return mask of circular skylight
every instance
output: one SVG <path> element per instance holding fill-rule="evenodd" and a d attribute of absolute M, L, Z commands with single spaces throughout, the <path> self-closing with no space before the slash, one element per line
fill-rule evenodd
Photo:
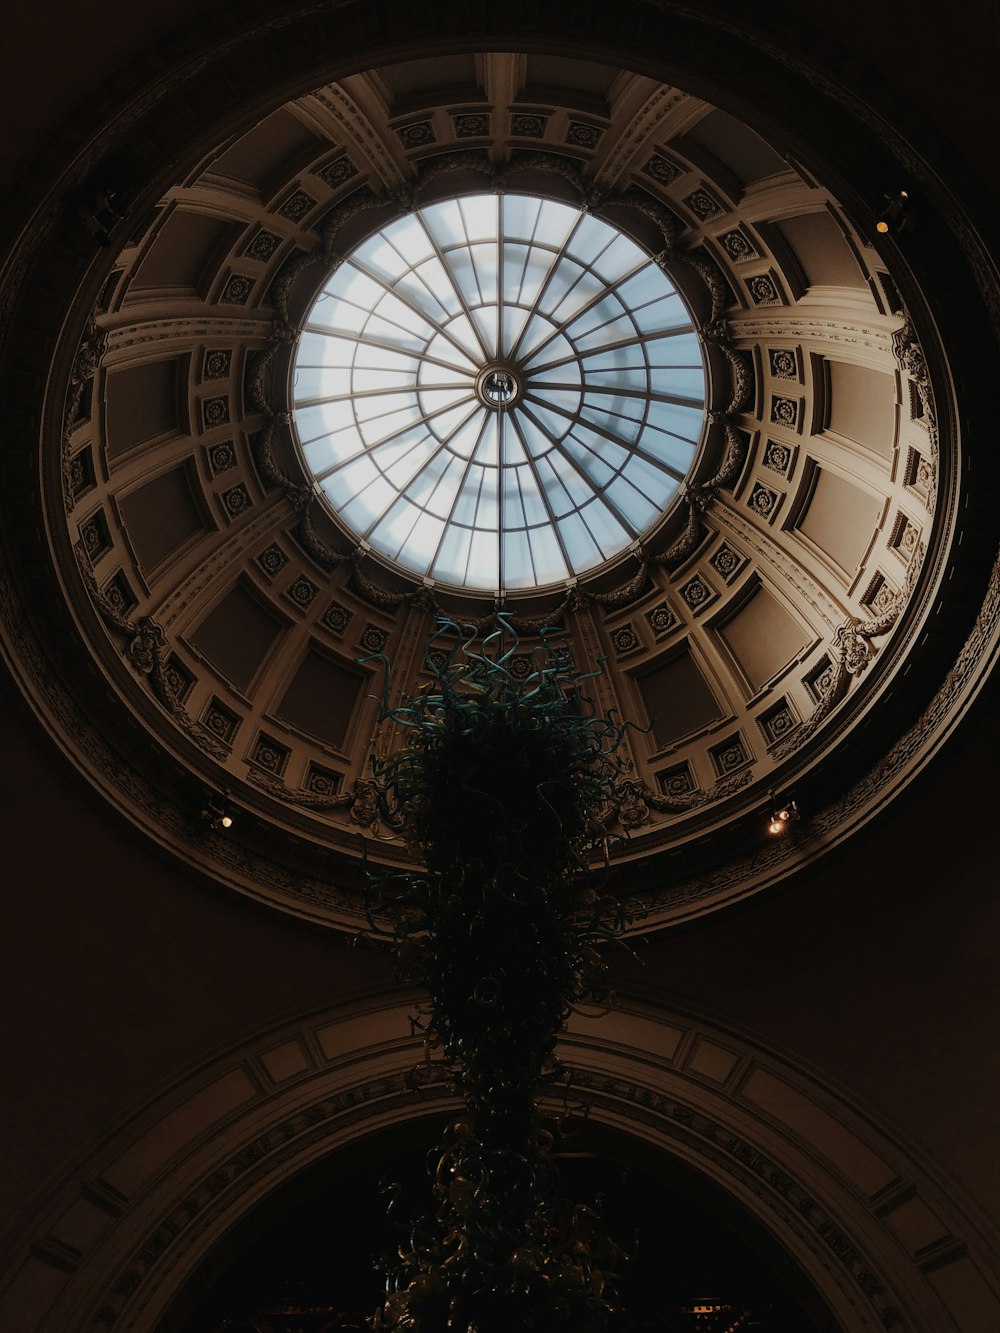
<path fill-rule="evenodd" d="M 702 428 L 705 379 L 700 347 L 687 310 L 669 279 L 642 249 L 614 227 L 565 204 L 528 196 L 487 194 L 432 204 L 391 223 L 356 249 L 333 273 L 309 313 L 294 365 L 294 419 L 305 463 L 342 524 L 372 547 L 415 575 L 478 590 L 532 589 L 560 582 L 601 565 L 641 537 L 662 515 L 692 465 Z"/>

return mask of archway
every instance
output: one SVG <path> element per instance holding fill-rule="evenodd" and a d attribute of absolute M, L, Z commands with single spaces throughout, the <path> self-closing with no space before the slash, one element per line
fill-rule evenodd
<path fill-rule="evenodd" d="M 989 1330 L 1000 1317 L 999 1281 L 987 1234 L 968 1200 L 894 1130 L 840 1092 L 757 1041 L 700 1015 L 654 1007 L 630 996 L 603 1019 L 574 1018 L 561 1049 L 595 1127 L 648 1145 L 703 1176 L 738 1202 L 805 1276 L 840 1327 L 852 1333 L 894 1327 L 925 1332 Z M 458 1104 L 442 1084 L 412 1077 L 424 1054 L 407 1021 L 413 998 L 374 994 L 256 1035 L 153 1098 L 47 1194 L 24 1224 L 1 1308 L 45 1333 L 71 1328 L 152 1333 L 190 1277 L 225 1235 L 284 1183 L 324 1157 L 415 1117 L 446 1113 Z"/>

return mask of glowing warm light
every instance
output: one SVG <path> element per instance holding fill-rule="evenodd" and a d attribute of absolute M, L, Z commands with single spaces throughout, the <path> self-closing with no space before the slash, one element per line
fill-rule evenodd
<path fill-rule="evenodd" d="M 221 797 L 217 799 L 208 799 L 205 806 L 200 813 L 201 818 L 212 831 L 227 830 L 232 827 L 234 821 L 232 816 L 225 812 L 225 801 Z"/>
<path fill-rule="evenodd" d="M 881 234 L 885 234 L 889 232 L 890 229 L 889 224 L 886 220 L 882 219 L 876 223 L 876 231 Z"/>
<path fill-rule="evenodd" d="M 796 802 L 790 802 L 785 806 L 774 808 L 769 815 L 767 829 L 768 833 L 773 836 L 779 836 L 785 834 L 793 823 L 799 818 Z"/>

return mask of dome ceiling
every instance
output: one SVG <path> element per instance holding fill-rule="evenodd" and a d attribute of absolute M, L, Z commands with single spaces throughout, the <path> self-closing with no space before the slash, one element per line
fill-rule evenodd
<path fill-rule="evenodd" d="M 650 530 L 672 499 L 691 464 L 703 425 L 704 376 L 698 342 L 681 299 L 661 268 L 630 239 L 584 210 L 522 194 L 496 192 L 443 201 L 388 224 L 340 264 L 310 310 L 295 358 L 294 423 L 307 468 L 346 527 L 410 571 L 447 585 L 495 592 L 497 596 L 565 581 L 604 563 Z"/>
<path fill-rule="evenodd" d="M 652 523 L 637 513 L 625 540 L 567 577 L 523 579 L 505 598 L 526 669 L 541 626 L 562 627 L 580 671 L 606 670 L 594 684 L 596 703 L 640 724 L 628 738 L 635 792 L 611 830 L 630 835 L 620 853 L 655 925 L 688 917 L 768 884 L 839 837 L 860 816 L 818 816 L 858 773 L 845 762 L 844 738 L 901 679 L 931 594 L 926 553 L 949 536 L 939 501 L 938 419 L 918 338 L 885 258 L 812 172 L 708 101 L 629 70 L 565 57 L 485 52 L 419 59 L 366 70 L 296 98 L 181 168 L 154 208 L 130 218 L 128 241 L 109 250 L 99 299 L 63 371 L 62 458 L 46 465 L 64 500 L 63 530 L 52 539 L 85 654 L 110 683 L 107 726 L 149 732 L 172 777 L 159 794 L 181 817 L 132 802 L 132 817 L 187 860 L 254 897 L 325 923 L 354 921 L 359 846 L 390 860 L 404 855 L 376 818 L 368 769 L 382 684 L 377 655 L 391 659 L 394 698 L 425 680 L 424 644 L 439 613 L 484 630 L 495 626 L 494 582 L 408 573 L 362 523 L 334 516 L 307 438 L 311 323 L 327 289 L 346 300 L 345 257 L 367 253 L 416 209 L 426 215 L 456 199 L 541 199 L 628 245 L 649 267 L 650 294 L 678 292 L 697 337 L 673 363 L 697 372 L 698 384 L 670 391 L 696 421 Z M 760 836 L 775 792 L 818 817 L 780 847 Z M 225 793 L 237 819 L 229 836 L 199 828 L 193 793 Z M 581 374 L 570 328 L 566 373 Z"/>

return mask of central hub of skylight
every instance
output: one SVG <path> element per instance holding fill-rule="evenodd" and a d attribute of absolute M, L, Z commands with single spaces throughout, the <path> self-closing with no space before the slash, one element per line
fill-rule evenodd
<path fill-rule="evenodd" d="M 493 410 L 507 410 L 515 406 L 521 396 L 523 389 L 523 382 L 521 376 L 513 366 L 503 363 L 488 366 L 478 375 L 476 382 L 476 390 L 481 403 L 486 407 Z"/>
<path fill-rule="evenodd" d="M 611 225 L 566 204 L 529 196 L 487 194 L 429 205 L 387 225 L 341 262 L 316 300 L 299 343 L 294 370 L 294 421 L 304 461 L 342 526 L 406 570 L 445 584 L 486 591 L 528 590 L 556 584 L 604 564 L 654 527 L 692 466 L 702 429 L 705 379 L 700 347 L 687 310 L 668 277 L 638 245 Z"/>

